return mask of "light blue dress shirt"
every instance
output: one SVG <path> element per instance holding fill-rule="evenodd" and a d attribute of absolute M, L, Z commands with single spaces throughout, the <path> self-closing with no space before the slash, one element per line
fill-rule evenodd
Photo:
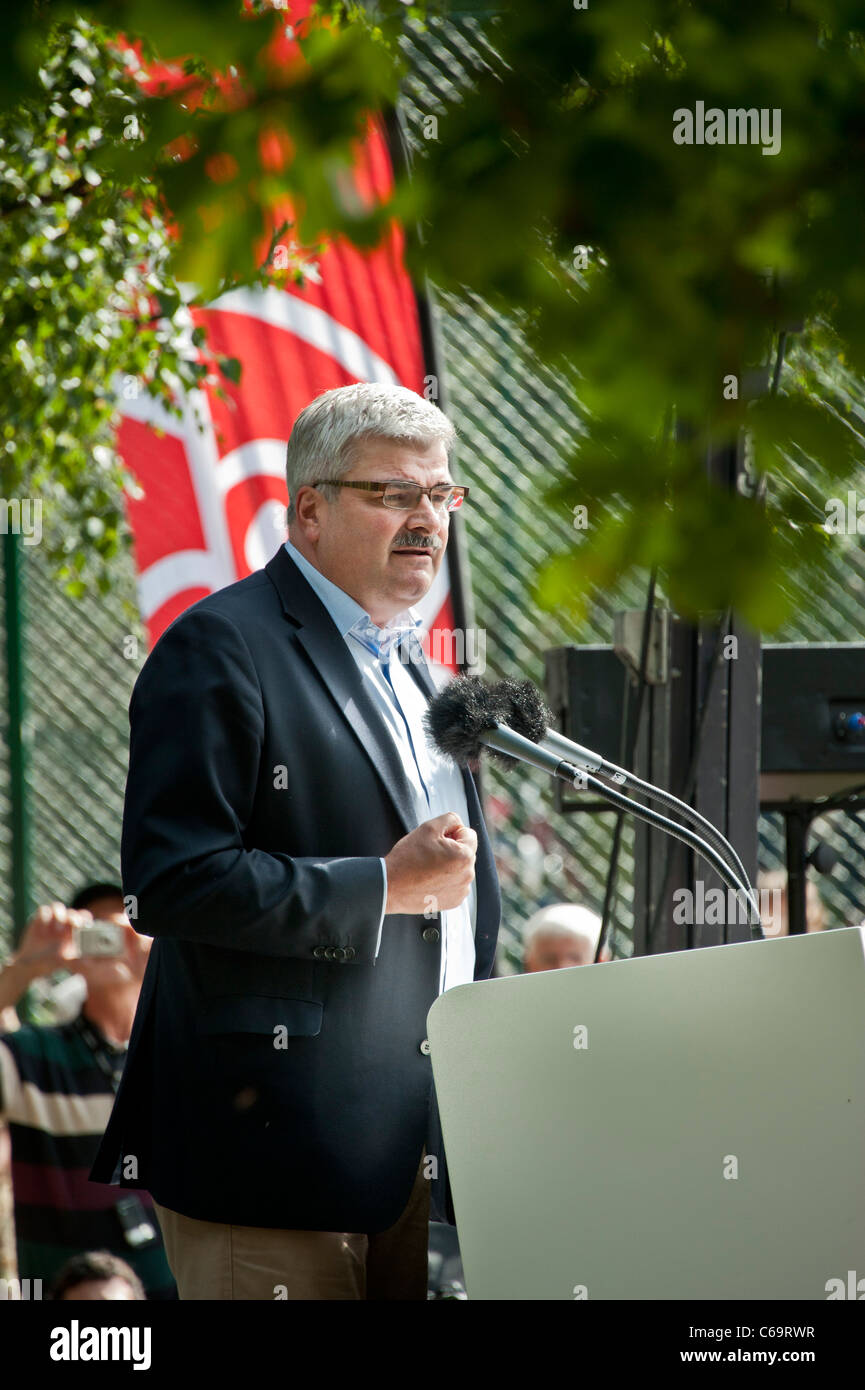
<path fill-rule="evenodd" d="M 422 725 L 428 701 L 408 669 L 413 643 L 418 656 L 423 653 L 414 631 L 422 623 L 409 608 L 378 630 L 360 604 L 320 572 L 287 540 L 284 547 L 328 612 L 347 645 L 363 677 L 365 688 L 394 740 L 413 795 L 416 826 L 449 811 L 456 812 L 465 826 L 470 824 L 464 786 L 459 768 L 435 748 Z M 473 880 L 469 894 L 457 908 L 441 911 L 441 962 L 439 992 L 473 980 L 475 964 L 474 930 L 476 919 L 476 888 Z M 395 643 L 383 656 L 377 652 L 374 635 L 392 631 L 405 633 L 398 648 Z M 382 857 L 383 895 L 376 951 L 380 948 L 387 895 L 387 871 Z"/>

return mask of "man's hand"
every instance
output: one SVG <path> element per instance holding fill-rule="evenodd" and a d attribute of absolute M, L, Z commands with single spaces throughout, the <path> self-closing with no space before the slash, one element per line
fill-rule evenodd
<path fill-rule="evenodd" d="M 14 1005 L 33 981 L 61 969 L 76 971 L 80 960 L 74 941 L 74 928 L 92 922 L 92 917 L 89 911 L 74 911 L 59 903 L 40 906 L 25 928 L 17 950 L 0 973 L 0 1009 Z"/>
<path fill-rule="evenodd" d="M 449 812 L 424 823 L 398 841 L 385 859 L 388 888 L 385 914 L 422 914 L 433 899 L 436 912 L 457 907 L 468 895 L 474 876 L 477 847 L 477 835 L 471 828 L 464 825 L 456 813 Z"/>

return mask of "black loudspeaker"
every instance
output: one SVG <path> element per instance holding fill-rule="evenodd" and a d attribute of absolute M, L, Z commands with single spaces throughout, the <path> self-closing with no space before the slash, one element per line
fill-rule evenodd
<path fill-rule="evenodd" d="M 782 805 L 795 800 L 809 800 L 865 784 L 865 643 L 841 644 L 766 644 L 762 649 L 760 800 L 763 806 Z M 556 648 L 545 654 L 547 700 L 562 733 L 618 764 L 623 758 L 622 725 L 626 671 L 611 645 Z"/>

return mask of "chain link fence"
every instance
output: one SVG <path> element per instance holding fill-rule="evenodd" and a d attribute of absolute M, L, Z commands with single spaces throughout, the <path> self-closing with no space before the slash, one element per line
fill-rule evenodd
<path fill-rule="evenodd" d="M 120 881 L 119 842 L 127 757 L 129 696 L 147 648 L 135 605 L 135 572 L 131 554 L 118 559 L 116 568 L 117 588 L 109 597 L 68 599 L 53 578 L 38 546 L 21 548 L 23 601 L 20 615 L 26 690 L 25 744 L 27 755 L 26 795 L 30 834 L 30 880 L 33 905 L 54 900 L 68 902 L 86 881 Z M 11 877 L 9 757 L 4 739 L 0 768 L 0 875 L 7 886 Z M 12 929 L 12 906 L 8 892 L 3 895 L 0 937 L 8 948 Z M 5 654 L 0 680 L 4 713 L 8 708 Z M 126 657 L 132 635 L 138 644 L 138 659 Z M 5 613 L 5 590 L 0 577 L 0 603 Z"/>

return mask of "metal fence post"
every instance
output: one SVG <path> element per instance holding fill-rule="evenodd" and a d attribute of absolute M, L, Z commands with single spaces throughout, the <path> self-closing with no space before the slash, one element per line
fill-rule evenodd
<path fill-rule="evenodd" d="M 8 700 L 6 731 L 9 765 L 13 945 L 17 941 L 32 911 L 32 894 L 30 823 L 27 787 L 27 751 L 24 727 L 26 709 L 23 646 L 24 619 L 22 610 L 24 587 L 19 536 L 8 530 L 3 536 L 4 594 L 4 629 Z"/>

